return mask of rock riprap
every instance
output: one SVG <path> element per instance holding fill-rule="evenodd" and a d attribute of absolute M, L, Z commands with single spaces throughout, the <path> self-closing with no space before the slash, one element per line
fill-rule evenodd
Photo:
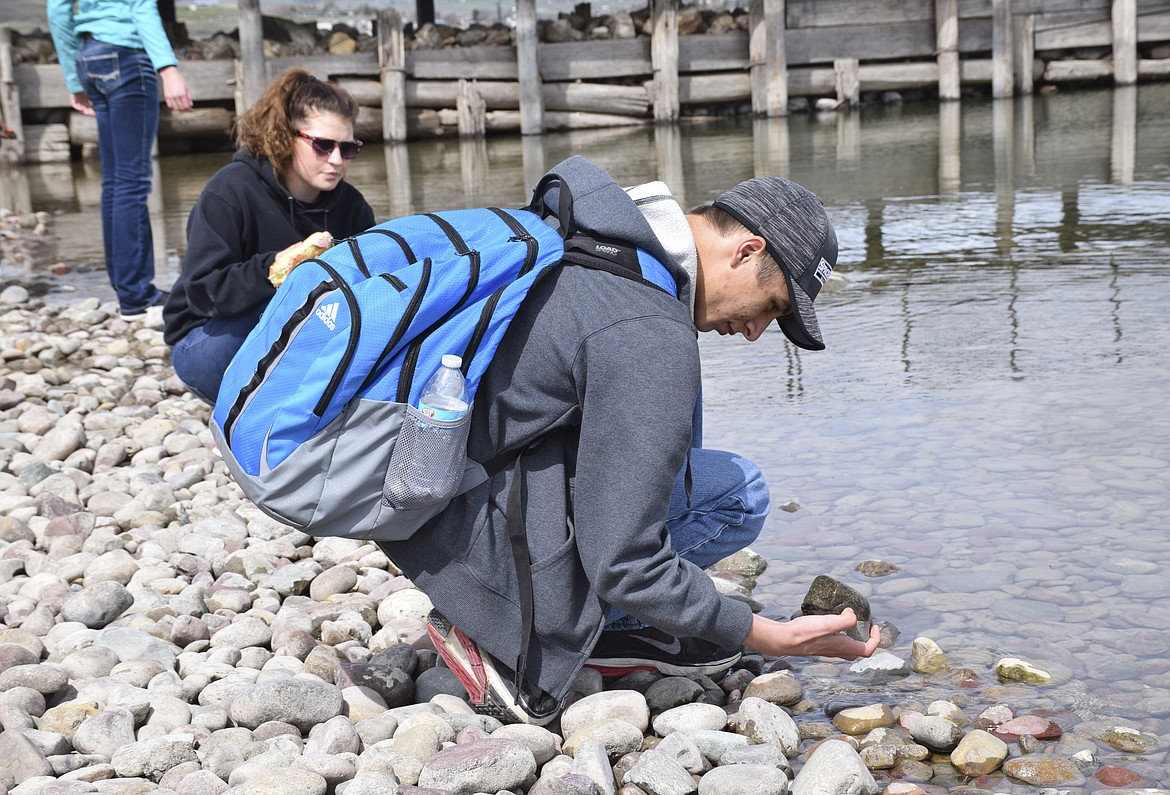
<path fill-rule="evenodd" d="M 1074 793 L 1105 785 L 1155 794 L 1166 741 L 1120 718 L 1080 721 L 1070 712 L 1013 710 L 1046 685 L 1044 663 L 1008 660 L 960 669 L 968 650 L 940 649 L 925 636 L 900 649 L 894 634 L 877 666 L 855 669 L 842 661 L 768 659 L 751 653 L 723 677 L 673 677 L 640 670 L 614 682 L 583 671 L 561 716 L 547 727 L 507 726 L 472 711 L 456 678 L 441 663 L 424 630 L 430 604 L 374 543 L 336 538 L 313 539 L 266 516 L 242 496 L 214 448 L 207 424 L 209 411 L 174 378 L 160 331 L 143 321 L 123 322 L 113 304 L 91 299 L 49 309 L 13 286 L 0 293 L 0 795 L 161 792 L 191 795 L 500 793 L 637 795 L 761 793 L 819 795 L 970 792 L 969 777 L 985 792 L 1040 785 Z M 719 588 L 748 602 L 765 562 L 748 550 L 718 565 Z M 843 598 L 849 587 L 837 580 L 818 608 L 835 612 L 848 603 L 868 622 L 868 603 Z"/>

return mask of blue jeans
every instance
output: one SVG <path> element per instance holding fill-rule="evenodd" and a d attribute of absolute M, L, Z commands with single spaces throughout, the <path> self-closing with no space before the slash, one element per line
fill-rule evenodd
<path fill-rule="evenodd" d="M 153 304 L 160 293 L 152 282 L 155 272 L 152 234 L 147 202 L 152 182 L 152 146 L 157 134 L 159 115 L 158 77 L 145 51 L 103 43 L 95 39 L 80 40 L 76 60 L 77 72 L 96 115 L 102 174 L 101 214 L 105 262 L 109 278 L 123 312 L 136 313 Z"/>
<path fill-rule="evenodd" d="M 759 535 L 770 507 L 769 491 L 760 470 L 752 462 L 729 452 L 696 448 L 691 451 L 692 491 L 688 508 L 685 486 L 685 469 L 676 480 L 671 497 L 666 525 L 672 547 L 679 556 L 704 569 L 751 544 Z M 618 608 L 609 608 L 605 630 L 627 630 L 647 626 Z"/>
<path fill-rule="evenodd" d="M 192 393 L 210 405 L 214 406 L 223 376 L 232 359 L 250 332 L 257 324 L 266 305 L 261 304 L 251 311 L 232 316 L 211 318 L 203 325 L 192 330 L 174 345 L 171 352 L 172 364 L 176 373 Z"/>

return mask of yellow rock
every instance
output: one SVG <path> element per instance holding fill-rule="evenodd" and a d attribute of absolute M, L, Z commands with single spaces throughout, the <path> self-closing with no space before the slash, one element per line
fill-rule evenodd
<path fill-rule="evenodd" d="M 947 670 L 949 666 L 946 656 L 934 641 L 925 637 L 918 637 L 913 642 L 911 652 L 913 670 L 920 673 L 932 674 Z"/>
<path fill-rule="evenodd" d="M 995 666 L 996 673 L 1002 679 L 1035 684 L 1042 684 L 1051 680 L 1051 675 L 1025 661 L 1015 658 L 1003 658 Z"/>
<path fill-rule="evenodd" d="M 882 728 L 892 726 L 894 722 L 894 716 L 891 710 L 887 705 L 879 703 L 862 707 L 845 709 L 836 714 L 832 719 L 833 724 L 840 730 L 846 734 L 855 736 L 865 734 L 877 728 Z"/>

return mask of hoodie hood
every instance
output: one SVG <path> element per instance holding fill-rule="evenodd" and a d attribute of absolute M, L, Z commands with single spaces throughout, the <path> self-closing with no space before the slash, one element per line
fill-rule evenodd
<path fill-rule="evenodd" d="M 323 231 L 329 228 L 329 213 L 341 199 L 342 190 L 323 191 L 317 201 L 311 204 L 307 204 L 292 196 L 281 176 L 277 174 L 270 161 L 264 156 L 253 154 L 242 148 L 233 155 L 233 162 L 240 162 L 257 172 L 263 182 L 275 199 L 283 203 L 288 207 L 290 223 L 299 231 L 304 232 L 305 236 L 314 232 Z"/>
<path fill-rule="evenodd" d="M 691 278 L 679 263 L 667 252 L 633 199 L 606 171 L 582 156 L 574 155 L 553 167 L 548 173 L 559 177 L 568 188 L 572 199 L 572 219 L 577 228 L 599 236 L 615 238 L 637 246 L 653 256 L 667 268 L 678 286 L 680 296 L 688 296 L 691 292 Z M 560 187 L 555 181 L 543 191 L 541 198 L 552 215 L 546 221 L 559 229 Z"/>

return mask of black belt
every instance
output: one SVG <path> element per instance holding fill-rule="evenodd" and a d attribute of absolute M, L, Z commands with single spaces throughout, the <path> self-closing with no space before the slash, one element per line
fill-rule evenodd
<path fill-rule="evenodd" d="M 82 41 L 88 41 L 93 39 L 92 34 L 88 32 L 82 32 L 78 34 L 78 38 Z"/>

